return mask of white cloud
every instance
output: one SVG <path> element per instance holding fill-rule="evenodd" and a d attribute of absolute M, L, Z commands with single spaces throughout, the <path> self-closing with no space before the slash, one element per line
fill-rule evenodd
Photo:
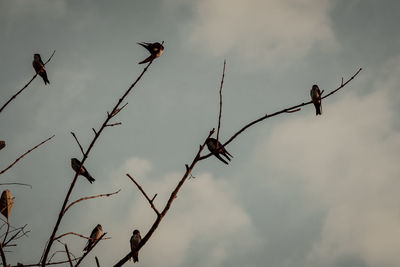
<path fill-rule="evenodd" d="M 151 266 L 183 266 L 188 257 L 202 257 L 202 262 L 198 266 L 218 266 L 230 256 L 248 252 L 257 241 L 251 219 L 238 203 L 235 196 L 236 192 L 226 181 L 214 179 L 210 173 L 197 174 L 195 179 L 186 182 L 169 212 L 151 239 L 141 251 L 140 258 L 141 263 Z M 125 195 L 120 195 L 118 202 L 123 203 L 130 203 L 114 212 L 120 216 L 120 220 L 113 219 L 105 222 L 112 237 L 101 249 L 107 249 L 108 254 L 122 257 L 129 249 L 129 238 L 134 228 L 140 229 L 143 237 L 156 217 L 150 208 L 148 203 L 134 185 L 123 175 L 128 172 L 139 182 L 150 196 L 157 192 L 156 205 L 161 210 L 171 192 L 178 182 L 182 174 L 171 173 L 158 180 L 152 180 L 150 174 L 152 165 L 149 161 L 134 157 L 127 160 L 120 169 L 112 174 L 110 179 L 114 185 L 122 186 Z M 110 210 L 115 209 L 115 203 L 109 203 Z M 125 217 L 120 215 L 125 206 Z"/>
<path fill-rule="evenodd" d="M 348 91 L 340 96 L 340 101 L 332 103 L 333 99 L 324 102 L 324 114 L 320 117 L 315 117 L 313 111 L 309 110 L 309 115 L 305 117 L 290 119 L 276 127 L 270 137 L 257 150 L 257 157 L 261 158 L 259 165 L 269 161 L 271 167 L 283 174 L 281 178 L 300 179 L 306 186 L 309 197 L 326 213 L 320 238 L 308 256 L 309 265 L 326 266 L 347 257 L 361 258 L 367 266 L 398 266 L 400 259 L 400 216 L 399 209 L 400 167 L 398 163 L 400 156 L 400 135 L 394 126 L 394 114 L 391 108 L 391 93 L 396 90 L 392 82 L 377 83 L 373 91 L 367 95 L 360 96 Z M 382 84 L 388 86 L 383 89 Z"/>
<path fill-rule="evenodd" d="M 303 57 L 318 44 L 323 48 L 332 48 L 337 44 L 332 28 L 329 13 L 332 7 L 332 1 L 324 0 L 304 0 L 300 1 L 286 0 L 271 0 L 267 1 L 257 0 L 242 1 L 238 0 L 206 0 L 204 1 L 195 1 L 192 7 L 194 15 L 192 21 L 185 25 L 185 32 L 189 37 L 189 45 L 203 48 L 208 53 L 220 56 L 233 50 L 244 59 L 259 64 L 274 66 L 278 63 L 281 65 Z M 178 5 L 188 4 L 184 1 L 177 1 Z"/>

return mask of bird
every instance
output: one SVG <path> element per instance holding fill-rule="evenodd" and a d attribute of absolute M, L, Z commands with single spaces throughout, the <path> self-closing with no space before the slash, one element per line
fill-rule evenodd
<path fill-rule="evenodd" d="M 47 72 L 46 72 L 44 64 L 41 58 L 40 54 L 34 54 L 34 59 L 32 63 L 33 67 L 38 75 L 42 77 L 44 81 L 45 85 L 50 83 L 47 76 Z"/>
<path fill-rule="evenodd" d="M 231 157 L 232 158 L 234 157 L 224 148 L 222 144 L 218 141 L 218 150 L 217 147 L 217 139 L 209 137 L 206 141 L 207 147 L 211 153 L 212 153 L 221 161 L 226 164 L 228 164 L 229 163 L 220 156 L 221 155 L 223 155 L 227 160 L 231 161 Z"/>
<path fill-rule="evenodd" d="M 9 217 L 9 216 L 13 207 L 14 201 L 14 199 L 10 191 L 10 190 L 7 189 L 3 191 L 0 198 L 0 213 L 4 215 L 7 219 L 8 221 Z"/>
<path fill-rule="evenodd" d="M 4 148 L 6 146 L 6 142 L 2 140 L 0 142 L 0 150 Z"/>
<path fill-rule="evenodd" d="M 132 255 L 132 258 L 134 263 L 139 261 L 138 255 L 138 251 L 134 253 L 133 253 L 138 246 L 141 241 L 141 236 L 139 230 L 137 230 L 137 229 L 133 231 L 133 234 L 131 238 L 130 239 L 130 243 Z"/>
<path fill-rule="evenodd" d="M 161 56 L 164 50 L 164 45 L 163 47 L 164 41 L 162 41 L 162 43 L 157 42 L 153 43 L 141 42 L 143 43 L 137 43 L 147 49 L 150 53 L 150 56 L 148 57 L 144 60 L 138 63 L 139 64 L 143 64 L 151 61 Z"/>
<path fill-rule="evenodd" d="M 83 176 L 91 183 L 93 183 L 95 180 L 89 173 L 84 166 L 81 166 L 81 168 L 79 171 L 79 165 L 80 167 L 81 163 L 78 159 L 74 158 L 72 158 L 71 161 L 71 166 L 74 171 Z"/>
<path fill-rule="evenodd" d="M 83 251 L 87 251 L 92 248 L 92 247 L 96 241 L 100 238 L 103 233 L 102 227 L 99 223 L 93 230 L 91 233 L 90 238 L 87 243 Z"/>
<path fill-rule="evenodd" d="M 322 113 L 321 96 L 321 92 L 318 86 L 319 85 L 314 84 L 312 87 L 311 91 L 310 89 L 310 94 L 311 98 L 316 110 L 316 115 L 321 115 Z"/>

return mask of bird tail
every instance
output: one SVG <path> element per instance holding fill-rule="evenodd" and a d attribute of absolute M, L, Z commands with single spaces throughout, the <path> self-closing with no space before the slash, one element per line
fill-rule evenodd
<path fill-rule="evenodd" d="M 40 74 L 41 77 L 43 78 L 45 85 L 47 84 L 51 84 L 50 83 L 48 79 L 46 71 L 42 71 Z"/>
<path fill-rule="evenodd" d="M 221 157 L 220 154 L 216 153 L 214 155 L 221 161 L 227 165 L 228 165 L 228 162 Z"/>
<path fill-rule="evenodd" d="M 316 107 L 316 115 L 322 115 L 322 109 L 321 104 L 317 104 Z"/>
<path fill-rule="evenodd" d="M 134 264 L 135 262 L 139 262 L 138 253 L 137 251 L 132 257 L 133 259 Z"/>
<path fill-rule="evenodd" d="M 88 172 L 86 176 L 85 174 L 85 176 L 90 183 L 92 184 L 95 180 Z"/>

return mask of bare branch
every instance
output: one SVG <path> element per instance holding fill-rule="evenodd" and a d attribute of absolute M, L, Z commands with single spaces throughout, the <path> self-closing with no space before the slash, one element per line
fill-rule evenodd
<path fill-rule="evenodd" d="M 84 151 L 83 148 L 80 143 L 74 132 L 71 132 L 72 135 L 76 141 L 83 155 L 84 155 Z"/>
<path fill-rule="evenodd" d="M 3 245 L 4 244 L 0 243 L 0 253 L 3 265 L 3 267 L 7 267 L 7 264 L 5 254 L 3 249 Z"/>
<path fill-rule="evenodd" d="M 60 211 L 55 225 L 44 249 L 44 252 L 42 257 L 41 262 L 42 267 L 46 266 L 46 263 L 49 253 L 54 241 L 54 238 L 57 232 L 62 219 L 71 194 L 75 186 L 78 176 L 78 172 L 76 172 L 66 195 Z M 102 124 L 98 131 L 93 129 L 95 135 L 92 140 L 83 156 L 81 161 L 81 165 L 78 169 L 84 164 L 92 149 L 101 134 L 106 127 L 112 117 L 113 116 L 109 115 Z M 154 61 L 150 61 L 146 66 L 141 73 L 125 92 L 113 108 L 110 114 L 114 114 L 124 100 L 136 85 L 141 79 L 145 73 L 152 63 Z"/>
<path fill-rule="evenodd" d="M 222 107 L 222 90 L 224 81 L 225 73 L 226 64 L 226 60 L 224 60 L 223 74 L 222 75 L 220 87 L 219 92 L 219 98 L 220 102 L 219 107 L 218 126 L 217 131 L 217 143 L 216 147 L 218 150 L 219 143 L 220 127 L 221 123 Z"/>
<path fill-rule="evenodd" d="M 74 235 L 88 240 L 92 238 L 73 232 L 69 232 L 67 233 L 62 234 L 59 236 L 54 238 L 54 241 L 58 240 L 65 236 L 70 235 Z"/>
<path fill-rule="evenodd" d="M 67 244 L 64 244 L 66 252 L 70 266 L 71 267 L 73 267 L 73 265 L 70 255 L 70 253 L 68 249 Z"/>
<path fill-rule="evenodd" d="M 242 128 L 238 131 L 226 142 L 222 145 L 225 147 L 231 142 L 239 135 L 247 129 L 252 126 L 271 117 L 273 117 L 283 113 L 291 113 L 291 111 L 299 108 L 304 106 L 312 104 L 312 100 L 308 102 L 302 103 L 291 107 L 280 110 L 271 114 L 267 114 L 249 123 Z M 343 84 L 342 84 L 337 88 L 321 98 L 322 99 L 326 98 L 335 93 L 344 87 L 351 81 L 361 72 L 362 68 L 361 68 Z M 212 153 L 208 153 L 207 155 L 203 156 L 200 157 L 200 160 L 204 160 L 212 155 Z"/>
<path fill-rule="evenodd" d="M 95 129 L 93 127 L 92 129 L 95 135 L 97 135 L 97 133 Z"/>
<path fill-rule="evenodd" d="M 127 173 L 127 177 L 129 177 L 131 181 L 135 184 L 144 196 L 148 201 L 151 207 L 155 212 L 158 215 L 156 216 L 160 216 L 160 213 L 154 205 L 153 202 L 157 195 L 156 193 L 152 200 L 151 200 L 143 189 L 134 179 L 131 175 Z"/>
<path fill-rule="evenodd" d="M 111 114 L 112 117 L 116 116 L 117 114 L 123 110 L 126 106 L 127 104 L 128 106 L 128 102 L 126 103 L 120 108 L 118 108 L 112 113 Z"/>
<path fill-rule="evenodd" d="M 123 124 L 120 122 L 116 122 L 118 123 L 107 124 L 106 127 L 110 127 L 117 126 Z"/>
<path fill-rule="evenodd" d="M 64 215 L 71 207 L 79 202 L 90 199 L 98 198 L 103 197 L 108 197 L 118 193 L 122 190 L 120 188 L 118 191 L 110 193 L 96 195 L 94 196 L 83 197 L 73 202 L 66 207 L 64 211 Z"/>
<path fill-rule="evenodd" d="M 32 190 L 32 185 L 23 183 L 19 183 L 15 182 L 16 183 L 0 183 L 0 187 L 2 185 L 20 185 L 30 187 Z"/>
<path fill-rule="evenodd" d="M 2 112 L 7 105 L 21 93 L 22 93 L 22 91 L 28 87 L 32 81 L 36 78 L 38 74 L 36 73 L 26 85 L 11 97 L 0 109 L 0 113 Z M 45 65 L 51 60 L 55 52 L 55 49 L 50 57 L 44 64 Z"/>
<path fill-rule="evenodd" d="M 0 172 L 0 175 L 4 173 L 11 168 L 20 160 L 26 156 L 28 154 L 37 148 L 51 139 L 56 135 L 54 135 L 49 138 L 43 141 L 37 145 L 30 149 L 22 155 L 17 159 L 10 165 L 5 169 Z"/>
<path fill-rule="evenodd" d="M 79 265 L 83 260 L 94 248 L 103 238 L 107 233 L 103 233 L 103 235 L 101 235 L 99 239 L 94 242 L 96 243 L 92 244 L 94 245 L 88 248 L 88 249 L 78 261 L 75 265 L 74 267 L 80 266 Z"/>
<path fill-rule="evenodd" d="M 134 253 L 140 250 L 147 242 L 158 227 L 160 223 L 170 208 L 179 191 L 189 176 L 191 172 L 195 166 L 199 161 L 200 155 L 202 151 L 206 145 L 206 140 L 214 134 L 215 130 L 213 128 L 209 134 L 200 147 L 196 155 L 191 164 L 187 169 L 185 173 L 171 194 L 163 210 L 160 214 L 156 219 L 151 228 L 146 234 L 141 241 L 138 246 L 135 250 L 130 252 L 117 263 L 113 267 L 119 267 L 126 263 L 132 256 L 132 252 Z"/>
<path fill-rule="evenodd" d="M 96 255 L 95 258 L 95 259 L 97 267 L 100 267 L 100 264 L 98 259 Z"/>

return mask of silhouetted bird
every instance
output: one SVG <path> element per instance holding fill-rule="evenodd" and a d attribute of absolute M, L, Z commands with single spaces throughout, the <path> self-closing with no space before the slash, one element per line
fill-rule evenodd
<path fill-rule="evenodd" d="M 220 156 L 221 155 L 223 155 L 227 160 L 231 161 L 231 157 L 232 158 L 234 157 L 224 148 L 220 142 L 218 142 L 218 150 L 217 147 L 217 140 L 214 138 L 208 138 L 206 141 L 207 146 L 210 152 L 215 156 L 221 161 L 226 164 L 228 164 L 229 163 Z"/>
<path fill-rule="evenodd" d="M 87 243 L 83 251 L 88 251 L 101 236 L 103 233 L 102 227 L 99 223 L 93 230 L 90 236 L 90 238 Z"/>
<path fill-rule="evenodd" d="M 150 53 L 150 56 L 144 60 L 138 63 L 141 64 L 146 63 L 151 61 L 161 56 L 164 50 L 164 45 L 163 47 L 164 40 L 161 44 L 157 42 L 153 43 L 145 43 L 147 42 L 137 43 L 147 49 Z"/>
<path fill-rule="evenodd" d="M 0 143 L 0 150 L 4 148 L 6 145 L 5 141 L 1 140 Z"/>
<path fill-rule="evenodd" d="M 7 189 L 3 191 L 0 200 L 0 211 L 7 219 L 8 221 L 9 217 L 9 216 L 13 207 L 14 201 L 14 199 L 10 191 L 10 190 Z"/>
<path fill-rule="evenodd" d="M 79 167 L 81 164 L 79 160 L 75 158 L 72 158 L 71 161 L 71 166 L 75 172 L 77 172 L 81 175 L 87 178 L 87 180 L 91 183 L 93 183 L 95 180 L 89 173 L 83 165 L 81 168 L 79 172 Z"/>
<path fill-rule="evenodd" d="M 37 74 L 43 78 L 45 85 L 50 83 L 47 76 L 47 72 L 46 72 L 44 64 L 41 58 L 40 54 L 34 54 L 34 59 L 32 63 L 32 64 Z"/>
<path fill-rule="evenodd" d="M 321 115 L 322 113 L 321 96 L 321 92 L 318 86 L 319 85 L 313 85 L 311 90 L 310 93 L 312 100 L 313 103 L 315 107 L 316 111 L 316 115 Z"/>
<path fill-rule="evenodd" d="M 132 258 L 134 263 L 139 261 L 138 254 L 138 252 L 133 253 L 134 251 L 138 246 L 141 241 L 141 236 L 139 230 L 138 231 L 137 229 L 133 231 L 133 234 L 130 240 L 131 251 L 132 253 Z"/>

